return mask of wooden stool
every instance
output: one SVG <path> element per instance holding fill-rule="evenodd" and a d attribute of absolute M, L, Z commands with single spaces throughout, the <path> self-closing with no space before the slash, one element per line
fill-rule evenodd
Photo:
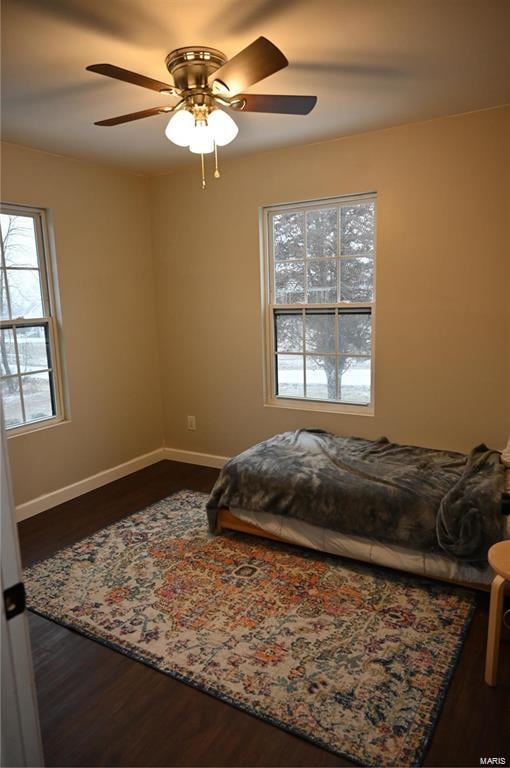
<path fill-rule="evenodd" d="M 485 671 L 485 680 L 487 685 L 496 686 L 503 606 L 504 590 L 506 581 L 510 581 L 510 539 L 496 543 L 489 549 L 488 558 L 489 562 L 496 574 L 493 579 L 491 588 L 490 609 L 488 630 L 486 664 Z"/>

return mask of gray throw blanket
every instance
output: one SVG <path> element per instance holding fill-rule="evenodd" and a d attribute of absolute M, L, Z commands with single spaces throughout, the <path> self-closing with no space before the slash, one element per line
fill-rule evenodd
<path fill-rule="evenodd" d="M 339 437 L 321 430 L 298 430 L 280 434 L 254 446 L 227 462 L 214 487 L 207 505 L 210 529 L 215 533 L 217 510 L 224 507 L 289 516 L 322 527 L 345 533 L 427 552 L 444 550 L 454 556 L 478 565 L 486 564 L 488 548 L 502 537 L 504 517 L 501 513 L 501 495 L 503 487 L 503 470 L 498 453 L 482 445 L 475 447 L 468 456 L 460 453 L 393 444 L 383 437 L 375 441 L 358 438 Z"/>

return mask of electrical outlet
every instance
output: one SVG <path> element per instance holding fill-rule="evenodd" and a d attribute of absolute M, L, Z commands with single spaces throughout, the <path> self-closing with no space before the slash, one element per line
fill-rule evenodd
<path fill-rule="evenodd" d="M 196 430 L 196 420 L 195 416 L 191 415 L 187 415 L 187 429 L 190 430 Z"/>

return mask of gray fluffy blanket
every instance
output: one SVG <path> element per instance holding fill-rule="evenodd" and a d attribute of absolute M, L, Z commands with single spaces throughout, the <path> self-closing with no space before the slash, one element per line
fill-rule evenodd
<path fill-rule="evenodd" d="M 486 564 L 488 548 L 502 537 L 504 517 L 501 513 L 501 496 L 503 485 L 503 469 L 498 453 L 482 445 L 475 447 L 469 455 L 395 444 L 384 438 L 373 441 L 357 438 L 340 437 L 320 430 L 299 430 L 278 435 L 256 445 L 227 462 L 214 487 L 207 505 L 210 529 L 216 531 L 216 510 L 224 507 L 266 512 L 292 517 L 321 527 L 427 552 L 444 550 L 454 556 L 478 565 Z"/>

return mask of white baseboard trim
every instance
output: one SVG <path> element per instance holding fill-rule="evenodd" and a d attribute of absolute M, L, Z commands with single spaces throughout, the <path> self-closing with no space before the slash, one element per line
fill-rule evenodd
<path fill-rule="evenodd" d="M 221 456 L 197 452 L 177 449 L 167 447 L 163 449 L 165 453 L 165 459 L 202 466 L 217 468 L 222 468 L 224 464 L 228 461 L 230 457 Z"/>
<path fill-rule="evenodd" d="M 19 522 L 102 486 L 160 461 L 168 458 L 165 448 L 161 448 L 137 457 L 126 462 L 49 493 L 40 496 L 16 507 L 16 520 Z"/>

